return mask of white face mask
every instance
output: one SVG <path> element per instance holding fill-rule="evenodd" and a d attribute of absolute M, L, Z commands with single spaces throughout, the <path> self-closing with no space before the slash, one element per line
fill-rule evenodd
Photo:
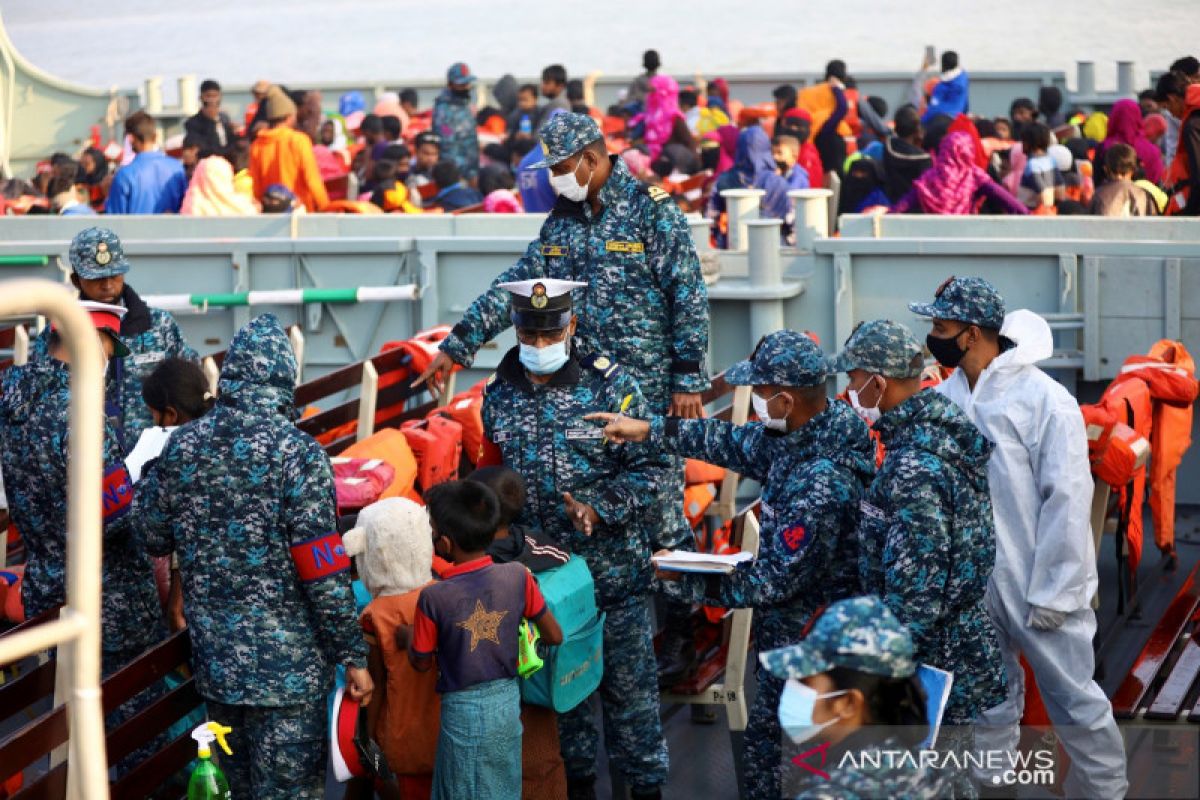
<path fill-rule="evenodd" d="M 565 365 L 569 356 L 568 337 L 564 337 L 564 341 L 551 344 L 541 348 L 519 342 L 519 359 L 522 365 L 530 372 L 537 375 L 546 375 L 555 373 Z"/>
<path fill-rule="evenodd" d="M 816 701 L 823 698 L 828 698 L 846 694 L 846 689 L 824 694 L 820 694 L 815 690 L 796 679 L 788 679 L 783 688 L 778 709 L 778 716 L 781 727 L 793 742 L 800 743 L 809 740 L 826 728 L 840 720 L 835 716 L 823 723 L 815 723 L 812 716 Z"/>
<path fill-rule="evenodd" d="M 880 389 L 880 395 L 873 407 L 865 407 L 861 405 L 859 391 L 854 389 L 848 389 L 848 397 L 852 406 L 855 411 L 868 425 L 872 425 L 880 419 L 882 413 L 879 407 L 883 392 L 886 387 L 886 382 L 884 382 L 884 387 Z M 861 389 L 865 390 L 866 386 L 873 380 L 875 376 L 871 376 Z"/>
<path fill-rule="evenodd" d="M 563 175 L 550 174 L 549 181 L 550 185 L 555 194 L 573 202 L 581 202 L 586 199 L 588 191 L 588 185 L 594 172 L 590 173 L 586 181 L 582 185 L 577 181 L 576 174 L 580 165 L 585 161 L 581 158 L 575 169 L 571 172 Z"/>
<path fill-rule="evenodd" d="M 755 414 L 766 429 L 781 432 L 786 432 L 787 428 L 787 423 L 786 418 L 773 418 L 769 415 L 768 408 L 769 402 L 783 393 L 780 392 L 770 398 L 766 399 L 761 398 L 758 394 L 751 392 L 751 398 L 752 406 Z"/>

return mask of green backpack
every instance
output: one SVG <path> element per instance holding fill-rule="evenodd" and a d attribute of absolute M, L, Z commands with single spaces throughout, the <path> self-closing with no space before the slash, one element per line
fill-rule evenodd
<path fill-rule="evenodd" d="M 563 644 L 547 648 L 542 668 L 520 682 L 522 702 L 551 708 L 560 713 L 570 710 L 584 701 L 598 688 L 603 672 L 603 629 L 605 617 L 596 607 L 593 580 L 586 563 L 581 557 L 573 555 L 566 564 L 535 574 L 544 599 L 563 630 Z"/>

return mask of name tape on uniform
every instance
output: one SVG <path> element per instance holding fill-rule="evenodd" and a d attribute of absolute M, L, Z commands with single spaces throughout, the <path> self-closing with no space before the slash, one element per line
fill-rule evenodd
<path fill-rule="evenodd" d="M 635 253 L 644 253 L 644 243 L 640 242 L 606 241 L 606 250 L 610 252 Z"/>
<path fill-rule="evenodd" d="M 546 244 L 542 246 L 542 255 L 552 257 L 566 257 L 569 253 L 569 247 L 561 245 L 554 245 Z"/>

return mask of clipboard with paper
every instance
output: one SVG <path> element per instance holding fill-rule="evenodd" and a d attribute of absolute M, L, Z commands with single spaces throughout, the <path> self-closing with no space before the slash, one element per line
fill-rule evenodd
<path fill-rule="evenodd" d="M 921 749 L 930 749 L 935 745 L 946 708 L 954 678 L 953 673 L 923 664 L 922 664 L 917 667 L 916 675 L 926 694 L 926 707 L 929 724 L 929 733 L 921 744 Z"/>

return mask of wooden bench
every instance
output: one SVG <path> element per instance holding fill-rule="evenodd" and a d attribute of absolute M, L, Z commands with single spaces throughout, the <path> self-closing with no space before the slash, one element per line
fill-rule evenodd
<path fill-rule="evenodd" d="M 352 364 L 297 387 L 295 397 L 297 406 L 302 407 L 356 387 L 360 395 L 298 422 L 298 428 L 315 437 L 326 434 L 352 422 L 357 422 L 355 432 L 338 438 L 326 445 L 327 454 L 336 455 L 353 443 L 369 436 L 379 427 L 398 427 L 403 421 L 422 418 L 437 405 L 432 399 L 408 409 L 407 401 L 424 393 L 424 388 L 411 389 L 408 366 L 412 357 L 401 349 L 380 353 L 365 361 Z M 402 373 L 402 380 L 379 389 L 380 378 L 396 372 Z"/>
<path fill-rule="evenodd" d="M 55 691 L 55 660 L 48 660 L 0 688 L 0 719 L 8 720 L 23 713 L 31 718 L 0 742 L 0 782 L 25 769 L 68 741 L 66 706 L 59 705 L 41 713 L 33 713 L 33 707 L 50 699 Z M 106 733 L 107 760 L 110 767 L 155 741 L 164 732 L 203 705 L 190 673 L 177 685 L 163 693 L 136 714 Z M 103 705 L 106 715 L 146 689 L 159 683 L 165 675 L 188 667 L 191 650 L 187 632 L 176 633 L 166 639 L 102 682 Z M 189 730 L 162 746 L 109 785 L 112 798 L 146 798 L 163 790 L 176 798 L 187 791 L 183 784 L 174 785 L 171 780 L 194 758 L 195 748 Z M 67 790 L 67 762 L 60 762 L 35 777 L 27 779 L 13 799 L 62 798 Z M 55 609 L 8 632 L 26 629 L 58 616 Z"/>
<path fill-rule="evenodd" d="M 1120 719 L 1142 718 L 1146 720 L 1170 722 L 1179 721 L 1187 700 L 1200 677 L 1200 645 L 1197 641 L 1196 619 L 1200 604 L 1200 586 L 1197 582 L 1198 564 L 1192 572 L 1155 627 L 1131 669 L 1112 698 L 1114 716 Z M 1188 712 L 1187 721 L 1200 724 L 1200 700 Z"/>

